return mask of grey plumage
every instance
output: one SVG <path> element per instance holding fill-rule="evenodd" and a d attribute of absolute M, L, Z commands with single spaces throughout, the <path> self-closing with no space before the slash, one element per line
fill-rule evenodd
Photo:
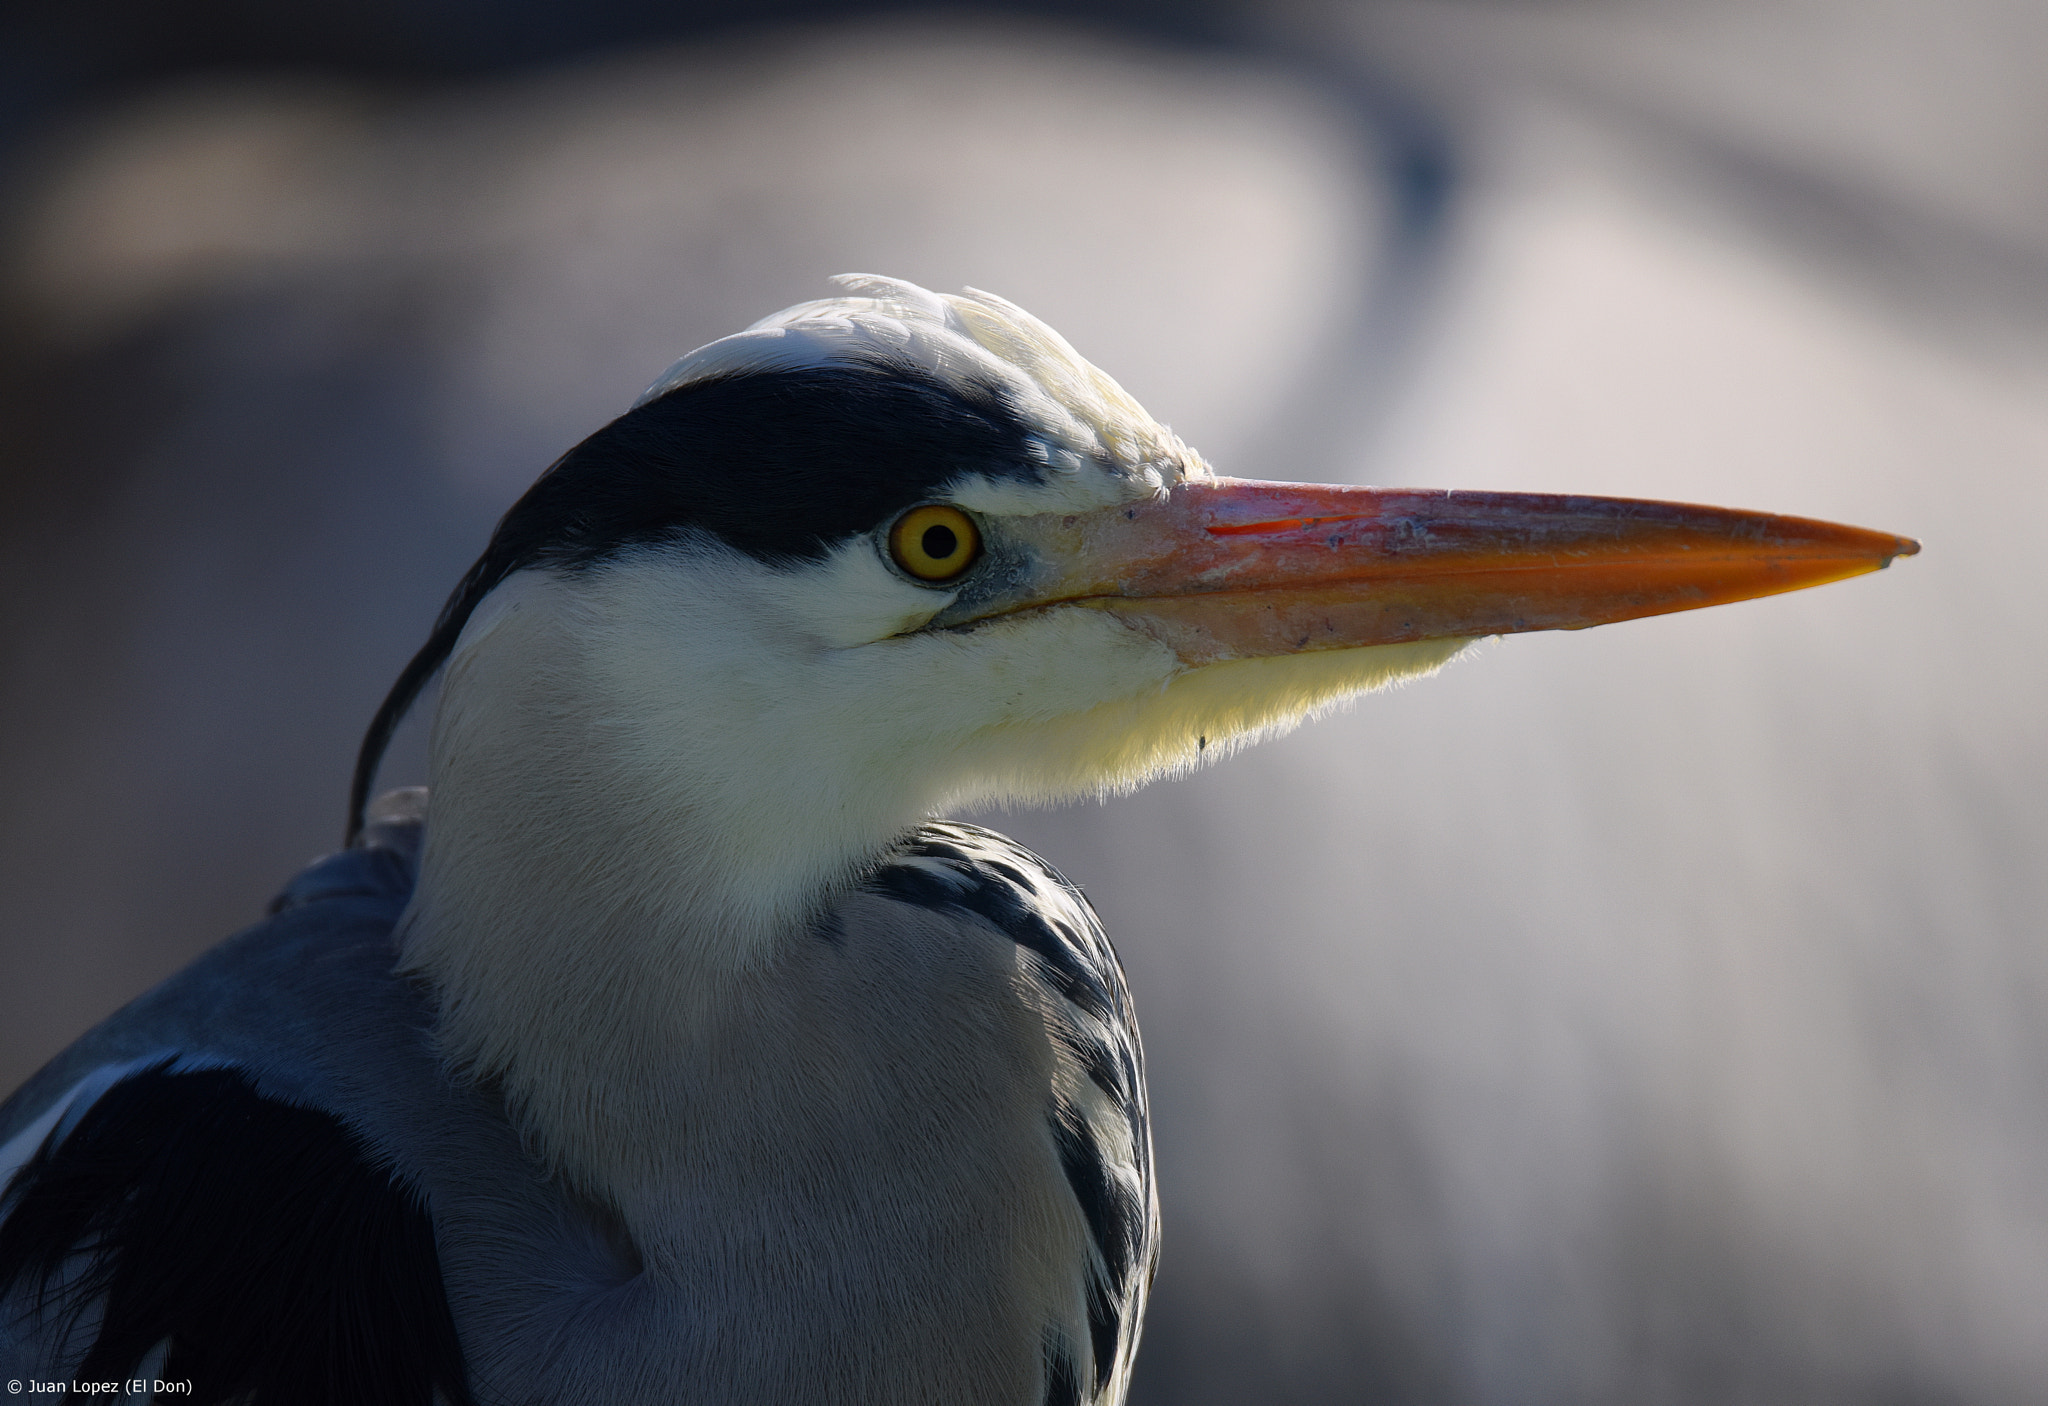
<path fill-rule="evenodd" d="M 931 827 L 820 920 L 816 941 L 779 980 L 798 995 L 786 1025 L 739 1030 L 732 1065 L 809 1083 L 810 1144 L 784 1157 L 770 1148 L 717 1183 L 739 1194 L 704 1205 L 699 1277 L 680 1284 L 645 1277 L 616 1220 L 539 1169 L 492 1090 L 452 1077 L 432 1047 L 433 1000 L 420 984 L 394 973 L 395 926 L 415 878 L 422 794 L 393 793 L 358 847 L 313 865 L 281 894 L 274 915 L 105 1021 L 0 1106 L 0 1144 L 15 1138 L 100 1069 L 134 1071 L 160 1059 L 245 1072 L 267 1098 L 329 1113 L 431 1213 L 450 1303 L 478 1401 L 606 1402 L 671 1398 L 677 1382 L 705 1401 L 1055 1401 L 1045 1386 L 1069 1377 L 1085 1401 L 1128 1367 L 1157 1246 L 1140 1057 L 1121 972 L 1086 902 L 1026 851 L 972 827 Z M 1003 1286 L 1018 1240 L 1084 1223 L 1082 1178 L 1111 1176 L 1073 1091 L 1100 1088 L 1139 1155 L 1137 1180 L 1109 1192 L 1108 1219 L 1088 1226 L 1090 1268 L 1073 1288 L 1094 1302 L 1073 1326 L 1028 1322 Z M 84 1343 L 58 1340 L 29 1308 L 40 1286 L 19 1278 L 0 1304 L 0 1368 L 16 1376 L 68 1379 Z M 826 1265 L 835 1225 L 886 1218 L 926 1264 L 918 1304 L 898 1303 L 891 1266 Z M 938 1168 L 951 1179 L 957 1200 L 903 1194 Z M 905 1364 L 901 1379 L 875 1382 L 847 1369 L 863 1359 Z M 903 1069 L 933 1070 L 930 1087 L 905 1086 Z M 865 1047 L 889 1058 L 868 1068 L 847 1054 Z M 716 1087 L 725 1118 L 740 1089 Z M 843 1175 L 855 1161 L 877 1175 Z"/>

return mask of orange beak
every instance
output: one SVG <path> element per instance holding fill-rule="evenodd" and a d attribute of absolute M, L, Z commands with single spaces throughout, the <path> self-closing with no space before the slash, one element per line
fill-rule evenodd
<path fill-rule="evenodd" d="M 1011 521 L 1055 579 L 1033 582 L 1031 605 L 1065 604 L 1109 611 L 1169 644 L 1188 665 L 1296 652 L 1590 626 L 1787 592 L 1873 571 L 1920 548 L 1909 538 L 1808 519 L 1654 501 L 1544 494 L 1388 489 L 1215 479 L 1182 483 L 1158 499 L 1082 513 Z"/>

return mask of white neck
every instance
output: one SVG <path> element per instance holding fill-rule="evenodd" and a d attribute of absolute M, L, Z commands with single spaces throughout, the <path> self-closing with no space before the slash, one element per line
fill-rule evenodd
<path fill-rule="evenodd" d="M 421 878 L 404 926 L 404 966 L 429 977 L 442 995 L 444 1051 L 476 1074 L 498 1078 L 547 1161 L 587 1189 L 609 1195 L 640 1173 L 659 1176 L 660 1151 L 642 1141 L 663 1125 L 662 1075 L 725 1022 L 731 992 L 774 960 L 779 945 L 801 939 L 823 906 L 934 805 L 920 769 L 860 747 L 822 746 L 803 731 L 817 722 L 818 681 L 792 675 L 761 642 L 763 620 L 659 566 L 557 579 L 529 573 L 495 592 L 464 637 L 444 681 L 432 742 L 431 799 Z"/>

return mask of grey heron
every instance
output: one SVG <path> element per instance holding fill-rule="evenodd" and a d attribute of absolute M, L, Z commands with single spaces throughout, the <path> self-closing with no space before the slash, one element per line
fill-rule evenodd
<path fill-rule="evenodd" d="M 1793 589 L 1875 569 L 1917 548 L 1905 538 L 1800 519 L 1632 500 L 1319 486 L 1224 479 L 1044 324 L 1000 298 L 854 276 L 842 296 L 792 308 L 683 357 L 627 413 L 570 451 L 508 512 L 368 729 L 350 802 L 349 847 L 296 877 L 268 917 L 93 1029 L 0 1107 L 0 1368 L 33 1381 L 192 1381 L 195 1399 L 315 1402 L 1119 1403 L 1126 1393 L 1158 1241 L 1142 1055 L 1123 972 L 1086 899 L 1041 860 L 994 833 L 937 819 L 966 802 L 1051 800 L 1136 785 L 1207 761 L 1361 692 L 1434 671 L 1478 636 L 1603 623 Z M 437 673 L 428 791 L 367 802 L 390 733 Z"/>

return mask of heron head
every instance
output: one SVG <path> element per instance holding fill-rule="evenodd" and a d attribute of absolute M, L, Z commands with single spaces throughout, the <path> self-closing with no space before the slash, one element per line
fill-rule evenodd
<path fill-rule="evenodd" d="M 620 848 L 645 848 L 666 833 L 730 852 L 732 866 L 783 864 L 805 893 L 922 816 L 949 805 L 1051 799 L 1132 787 L 1286 728 L 1334 702 L 1436 669 L 1476 638 L 1523 630 L 1574 628 L 1787 590 L 1876 568 L 1915 547 L 1905 539 L 1798 519 L 1630 500 L 1302 485 L 1225 479 L 1036 317 L 985 292 L 942 297 L 905 282 L 850 276 L 845 296 L 799 305 L 688 354 L 627 413 L 570 451 L 509 511 L 379 720 L 383 730 L 443 659 L 449 666 L 433 742 L 437 787 L 464 786 L 495 796 L 490 826 L 621 826 Z"/>

